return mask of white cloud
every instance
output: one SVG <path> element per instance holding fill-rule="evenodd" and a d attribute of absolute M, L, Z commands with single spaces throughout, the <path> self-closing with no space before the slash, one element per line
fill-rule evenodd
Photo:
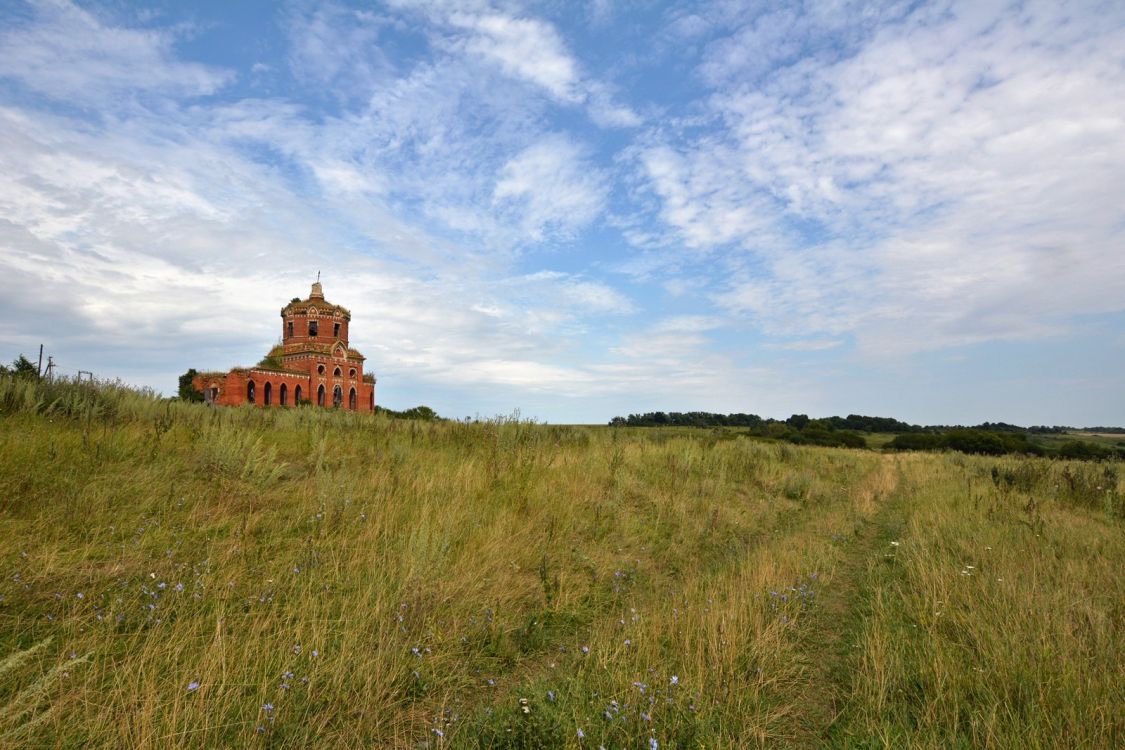
<path fill-rule="evenodd" d="M 739 169 L 737 155 L 721 143 L 706 141 L 689 155 L 681 154 L 664 145 L 641 149 L 639 159 L 652 189 L 661 200 L 661 214 L 664 221 L 677 229 L 684 244 L 693 248 L 709 248 L 748 238 L 771 238 L 776 232 L 776 212 L 758 185 L 746 179 Z"/>
<path fill-rule="evenodd" d="M 628 128 L 639 126 L 643 120 L 633 109 L 615 100 L 610 86 L 584 74 L 581 66 L 554 25 L 538 18 L 523 17 L 487 9 L 472 10 L 464 8 L 449 13 L 441 2 L 431 9 L 431 18 L 445 22 L 459 33 L 455 38 L 440 41 L 450 49 L 488 62 L 513 79 L 524 81 L 544 91 L 557 103 L 575 106 L 585 105 L 592 120 L 601 127 Z"/>
<path fill-rule="evenodd" d="M 773 345 L 772 348 L 782 349 L 792 351 L 802 351 L 811 352 L 828 350 L 840 347 L 844 342 L 839 339 L 807 339 Z"/>
<path fill-rule="evenodd" d="M 506 281 L 505 285 L 511 288 L 515 296 L 535 306 L 586 315 L 599 314 L 630 314 L 636 311 L 635 305 L 617 289 L 603 283 L 556 271 L 542 271 L 537 273 L 516 277 Z"/>
<path fill-rule="evenodd" d="M 760 35 L 806 23 L 788 13 L 784 23 L 753 22 L 742 31 L 713 45 L 702 72 L 717 87 L 708 103 L 715 128 L 678 139 L 667 136 L 637 152 L 640 168 L 660 202 L 661 217 L 689 247 L 739 246 L 744 255 L 732 258 L 729 288 L 714 297 L 725 309 L 751 315 L 767 333 L 802 336 L 851 332 L 866 351 L 902 352 L 998 339 L 1032 338 L 1058 334 L 1073 315 L 1121 310 L 1125 296 L 1125 257 L 1120 252 L 1125 216 L 1116 198 L 1125 190 L 1125 26 L 1119 6 L 1082 18 L 1047 2 L 1000 8 L 984 4 L 954 3 L 943 13 L 924 6 L 901 20 L 872 25 L 862 18 L 853 52 L 841 57 L 808 55 L 809 33 L 799 51 Z M 738 83 L 738 75 L 756 76 L 755 45 L 765 45 L 783 66 L 753 86 Z"/>
<path fill-rule="evenodd" d="M 174 52 L 176 37 L 171 31 L 106 25 L 90 12 L 62 0 L 48 0 L 34 4 L 31 19 L 25 24 L 12 25 L 0 32 L 0 78 L 11 78 L 37 92 L 87 104 L 100 104 L 108 97 L 158 92 L 183 96 L 199 96 L 213 93 L 232 80 L 232 73 L 209 66 L 176 60 Z"/>
<path fill-rule="evenodd" d="M 566 233 L 585 226 L 595 219 L 603 208 L 608 191 L 605 175 L 590 164 L 582 147 L 567 137 L 551 135 L 528 147 L 508 161 L 501 169 L 493 194 L 493 202 L 502 205 L 514 203 L 519 206 L 522 226 L 532 240 L 540 240 L 551 230 Z"/>
<path fill-rule="evenodd" d="M 393 22 L 389 19 L 369 11 L 351 9 L 332 3 L 322 3 L 311 9 L 295 9 L 289 14 L 288 33 L 291 46 L 289 65 L 297 76 L 312 83 L 322 92 L 328 95 L 349 100 L 367 100 L 377 83 L 394 75 L 394 66 L 380 47 L 380 31 Z"/>
<path fill-rule="evenodd" d="M 580 86 L 577 65 L 553 26 L 537 19 L 517 18 L 499 14 L 476 15 L 454 12 L 448 19 L 452 26 L 472 32 L 464 42 L 466 51 L 481 56 L 497 64 L 508 75 L 526 80 L 544 88 L 556 99 L 571 104 L 580 102 L 585 98 Z"/>

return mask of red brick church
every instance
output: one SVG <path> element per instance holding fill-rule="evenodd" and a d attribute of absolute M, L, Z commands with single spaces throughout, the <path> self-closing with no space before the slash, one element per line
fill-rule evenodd
<path fill-rule="evenodd" d="M 282 339 L 256 367 L 235 368 L 226 373 L 216 372 L 201 373 L 193 379 L 193 387 L 202 392 L 206 401 L 215 405 L 234 406 L 248 403 L 262 407 L 284 407 L 307 403 L 317 406 L 339 408 L 351 411 L 374 412 L 375 376 L 363 372 L 364 355 L 348 346 L 348 331 L 351 315 L 348 310 L 325 300 L 319 280 L 313 284 L 308 300 L 295 299 L 281 309 Z"/>

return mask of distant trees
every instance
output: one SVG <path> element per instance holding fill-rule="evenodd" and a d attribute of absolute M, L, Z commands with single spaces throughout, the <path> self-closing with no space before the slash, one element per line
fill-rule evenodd
<path fill-rule="evenodd" d="M 178 384 L 178 396 L 180 400 L 192 402 L 200 402 L 204 401 L 204 394 L 194 388 L 192 381 L 199 374 L 197 370 L 192 368 L 179 377 Z"/>
<path fill-rule="evenodd" d="M 627 417 L 614 417 L 609 424 L 618 427 L 654 427 L 659 426 L 713 428 L 746 428 L 745 434 L 787 441 L 796 444 L 866 448 L 866 442 L 862 436 L 850 431 L 838 429 L 831 419 L 813 420 L 804 414 L 794 415 L 784 421 L 763 418 L 755 414 L 736 413 L 722 414 L 703 412 L 650 412 L 643 414 L 632 414 Z"/>
<path fill-rule="evenodd" d="M 375 411 L 395 419 L 409 419 L 425 421 L 436 421 L 442 419 L 431 407 L 420 405 L 406 410 L 398 411 L 380 406 L 376 406 Z"/>
<path fill-rule="evenodd" d="M 784 424 L 796 430 L 802 430 L 813 424 L 827 430 L 846 430 L 879 433 L 923 432 L 928 429 L 891 418 L 850 414 L 846 417 L 835 416 L 813 419 L 804 414 L 796 414 L 781 422 L 771 419 L 764 419 L 758 415 L 741 413 L 723 414 L 703 412 L 650 412 L 642 414 L 631 414 L 627 417 L 614 417 L 608 424 L 621 427 L 631 426 L 745 427 L 757 428 L 774 423 Z"/>
<path fill-rule="evenodd" d="M 1119 456 L 1125 457 L 1125 450 L 1113 448 L 1107 445 L 1103 445 L 1086 441 L 1076 441 L 1067 441 L 1057 449 L 1057 453 L 1060 457 L 1085 460 L 1101 460 Z"/>
<path fill-rule="evenodd" d="M 19 377 L 39 377 L 39 371 L 37 365 L 33 362 L 27 359 L 24 355 L 20 354 L 12 363 L 10 367 L 0 364 L 0 375 L 13 375 Z"/>
<path fill-rule="evenodd" d="M 1096 442 L 1076 440 L 1068 441 L 1054 450 L 1031 441 L 1027 433 L 960 428 L 941 433 L 909 434 L 898 435 L 887 446 L 896 450 L 940 450 L 947 449 L 972 454 L 998 456 L 1008 454 L 1034 455 L 1086 460 L 1101 460 L 1125 456 L 1125 450 Z"/>
<path fill-rule="evenodd" d="M 794 414 L 786 420 L 786 424 L 797 430 L 802 430 L 809 424 L 809 417 L 804 414 Z"/>
<path fill-rule="evenodd" d="M 637 427 L 660 426 L 702 427 L 756 427 L 763 424 L 763 419 L 755 414 L 730 414 L 726 415 L 704 412 L 669 412 L 650 412 L 643 414 L 631 414 L 627 417 L 615 417 L 608 423 L 612 426 L 630 426 Z"/>
<path fill-rule="evenodd" d="M 1125 433 L 1122 428 L 1103 427 L 1081 429 L 1039 426 L 1027 428 L 1004 422 L 986 422 L 973 427 L 912 425 L 893 418 L 850 414 L 846 417 L 834 416 L 814 419 L 805 414 L 795 414 L 784 420 L 764 418 L 754 414 L 720 414 L 704 412 L 650 412 L 613 418 L 609 424 L 616 427 L 653 427 L 658 426 L 715 428 L 730 427 L 746 428 L 742 434 L 797 444 L 862 448 L 867 446 L 867 440 L 859 432 L 896 434 L 886 447 L 896 450 L 954 450 L 965 453 L 986 455 L 1022 454 L 1084 459 L 1103 459 L 1119 455 L 1125 458 L 1125 441 L 1118 447 L 1086 441 L 1071 441 L 1057 448 L 1049 448 L 1031 440 L 1032 434 L 1059 434 L 1069 432 Z"/>

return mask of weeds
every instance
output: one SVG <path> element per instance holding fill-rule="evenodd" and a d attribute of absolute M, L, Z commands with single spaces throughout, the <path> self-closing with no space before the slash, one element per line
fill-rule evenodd
<path fill-rule="evenodd" d="M 361 746 L 414 748 L 783 747 L 1115 746 L 1120 727 L 1123 540 L 1119 464 L 933 455 L 896 456 L 755 442 L 736 436 L 535 425 L 515 417 L 475 423 L 420 423 L 313 409 L 208 409 L 114 386 L 0 380 L 0 740 L 4 746 L 173 747 Z"/>

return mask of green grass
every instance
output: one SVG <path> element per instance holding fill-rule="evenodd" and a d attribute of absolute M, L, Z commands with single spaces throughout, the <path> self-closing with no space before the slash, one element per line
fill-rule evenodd
<path fill-rule="evenodd" d="M 1125 527 L 1119 464 L 838 450 L 770 444 L 715 431 L 542 426 L 501 419 L 483 423 L 424 423 L 312 410 L 209 409 L 113 388 L 0 380 L 0 740 L 1 747 L 302 747 L 559 748 L 738 747 L 1118 747 L 1122 740 Z"/>

